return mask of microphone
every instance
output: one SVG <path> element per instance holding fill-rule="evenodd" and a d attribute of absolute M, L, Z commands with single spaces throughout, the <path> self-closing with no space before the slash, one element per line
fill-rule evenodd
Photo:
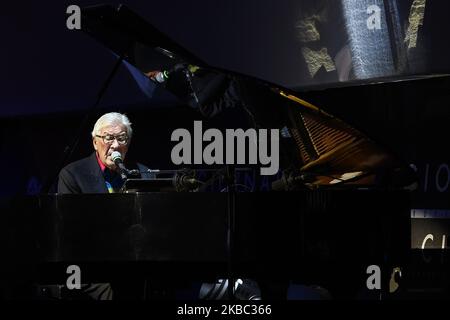
<path fill-rule="evenodd" d="M 119 172 L 123 180 L 126 180 L 127 178 L 128 169 L 124 166 L 122 158 L 121 153 L 117 151 L 113 151 L 111 154 L 111 158 L 114 163 L 115 163 L 119 170 Z"/>
<path fill-rule="evenodd" d="M 314 174 L 304 172 L 302 173 L 297 173 L 287 170 L 282 173 L 282 177 L 277 180 L 272 182 L 272 190 L 277 191 L 281 191 L 283 190 L 288 191 L 297 189 L 310 180 L 308 179 L 318 176 Z"/>
<path fill-rule="evenodd" d="M 182 63 L 181 63 L 174 65 L 171 69 L 159 72 L 152 78 L 159 83 L 163 83 L 166 82 L 170 75 L 186 67 L 186 65 Z"/>
<path fill-rule="evenodd" d="M 173 180 L 173 184 L 177 192 L 191 191 L 196 189 L 203 183 L 195 178 L 195 173 L 194 171 L 186 170 L 181 170 L 174 175 Z"/>

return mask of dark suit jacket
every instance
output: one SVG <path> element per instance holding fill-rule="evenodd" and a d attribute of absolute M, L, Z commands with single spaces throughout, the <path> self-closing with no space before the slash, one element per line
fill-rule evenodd
<path fill-rule="evenodd" d="M 59 175 L 58 186 L 58 193 L 69 193 L 73 194 L 82 193 L 108 193 L 103 175 L 103 174 L 98 164 L 95 152 L 88 157 L 71 163 L 62 169 Z M 138 163 L 135 166 L 141 173 L 141 178 L 150 178 L 153 176 L 149 173 L 142 173 L 148 170 L 148 167 Z M 130 166 L 129 169 L 134 168 Z"/>

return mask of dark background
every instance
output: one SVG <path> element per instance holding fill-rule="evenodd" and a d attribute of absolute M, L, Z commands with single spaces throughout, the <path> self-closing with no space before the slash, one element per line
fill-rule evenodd
<path fill-rule="evenodd" d="M 0 164 L 3 169 L 3 182 L 0 186 L 0 194 L 4 195 L 37 193 L 60 160 L 65 147 L 76 138 L 82 120 L 87 110 L 94 102 L 101 85 L 114 65 L 115 55 L 84 33 L 66 29 L 67 5 L 76 4 L 82 7 L 99 3 L 94 1 L 65 2 L 17 2 L 3 3 L 0 15 L 1 44 L 0 103 Z M 125 1 L 109 3 L 124 3 L 148 21 L 210 65 L 235 71 L 301 91 L 314 84 L 305 80 L 305 67 L 295 25 L 310 1 L 198 1 L 192 2 L 169 0 L 165 1 Z M 328 78 L 320 88 L 304 92 L 300 96 L 320 106 L 345 120 L 397 154 L 406 162 L 415 166 L 421 183 L 416 206 L 424 208 L 446 208 L 450 181 L 448 137 L 449 101 L 449 79 L 445 77 L 404 82 L 355 86 L 345 88 L 325 89 L 338 85 Z M 86 156 L 91 152 L 90 131 L 98 115 L 110 110 L 126 112 L 134 124 L 136 134 L 129 155 L 154 168 L 170 168 L 170 133 L 178 127 L 192 128 L 193 119 L 202 119 L 199 113 L 187 107 L 162 90 L 157 90 L 150 100 L 138 87 L 135 80 L 125 67 L 121 67 L 87 128 L 80 136 L 80 143 L 70 161 Z M 444 73 L 448 70 L 448 62 L 443 57 L 449 50 L 445 17 L 442 8 L 428 4 L 423 32 L 419 34 L 419 40 L 427 44 L 427 49 L 421 57 L 427 61 L 428 72 L 433 74 Z M 235 126 L 237 119 L 244 117 L 239 111 L 232 111 L 210 121 L 210 125 Z M 346 38 L 337 28 L 335 33 L 324 31 L 323 41 L 338 42 L 335 38 Z M 402 2 L 403 16 L 409 14 L 408 5 Z"/>
<path fill-rule="evenodd" d="M 57 170 L 65 148 L 75 139 L 79 137 L 79 144 L 68 161 L 75 161 L 90 154 L 92 150 L 90 132 L 97 117 L 108 111 L 126 112 L 133 123 L 135 135 L 128 155 L 152 168 L 166 169 L 173 167 L 170 158 L 171 147 L 170 136 L 175 128 L 192 128 L 193 120 L 202 120 L 210 127 L 235 127 L 246 120 L 242 110 L 230 110 L 213 119 L 205 119 L 195 110 L 188 107 L 163 90 L 156 89 L 150 98 L 141 91 L 128 69 L 122 66 L 98 107 L 80 134 L 79 129 L 87 111 L 93 104 L 102 84 L 113 67 L 116 57 L 107 49 L 83 32 L 66 29 L 66 7 L 72 4 L 83 6 L 100 3 L 96 1 L 79 1 L 75 3 L 66 1 L 11 1 L 3 3 L 0 12 L 0 137 L 1 197 L 39 193 L 44 183 Z M 445 77 L 410 81 L 373 84 L 371 80 L 358 85 L 346 86 L 337 82 L 336 73 L 325 74 L 322 68 L 314 82 L 308 78 L 301 51 L 296 26 L 307 3 L 311 4 L 311 8 L 336 1 L 318 1 L 204 0 L 124 1 L 109 2 L 111 4 L 124 3 L 171 38 L 211 65 L 252 76 L 299 91 L 299 96 L 327 110 L 365 133 L 378 143 L 387 147 L 401 159 L 415 168 L 419 179 L 419 187 L 412 197 L 412 208 L 450 210 L 450 150 L 449 146 L 450 94 L 450 77 Z M 446 1 L 428 1 L 424 25 L 419 34 L 420 49 L 412 57 L 431 74 L 448 74 L 449 39 Z M 335 46 L 329 51 L 335 53 L 346 41 L 341 29 L 324 28 L 322 42 Z M 402 18 L 406 18 L 412 0 L 402 2 Z M 448 228 L 437 231 L 448 235 Z M 288 210 L 280 206 L 280 211 Z"/>

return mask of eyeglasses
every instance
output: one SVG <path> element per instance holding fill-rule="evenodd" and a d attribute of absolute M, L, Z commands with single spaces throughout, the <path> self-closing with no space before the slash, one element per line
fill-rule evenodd
<path fill-rule="evenodd" d="M 101 138 L 105 144 L 112 144 L 114 140 L 118 140 L 116 141 L 121 145 L 126 145 L 129 139 L 127 135 L 127 134 L 112 135 L 108 134 L 103 136 L 97 135 L 96 136 L 96 137 Z"/>

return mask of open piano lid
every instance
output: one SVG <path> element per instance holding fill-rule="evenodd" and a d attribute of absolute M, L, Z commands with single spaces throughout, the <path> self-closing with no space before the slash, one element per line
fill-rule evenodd
<path fill-rule="evenodd" d="M 326 187 L 351 186 L 386 186 L 403 187 L 415 182 L 411 170 L 391 152 L 373 141 L 365 134 L 341 120 L 299 98 L 298 92 L 261 80 L 211 66 L 178 44 L 125 6 L 101 5 L 82 9 L 83 30 L 144 73 L 153 70 L 162 70 L 181 62 L 197 66 L 204 70 L 208 70 L 253 82 L 281 103 L 271 106 L 273 113 L 282 113 L 285 120 L 284 126 L 289 129 L 294 155 L 284 169 L 282 188 L 286 189 Z M 412 77 L 413 73 L 405 71 L 405 63 L 400 63 L 398 50 L 394 63 L 404 69 L 395 71 L 391 67 L 385 68 L 379 64 L 371 77 L 370 70 L 353 65 L 353 70 L 346 70 L 346 79 L 342 80 L 342 74 L 336 74 L 342 81 L 331 83 L 313 78 L 303 84 L 305 88 L 319 84 L 328 87 L 345 84 L 356 84 L 378 82 L 382 78 L 386 81 L 395 81 Z M 341 0 L 341 9 L 353 1 Z M 358 68 L 366 72 L 358 77 Z M 352 49 L 350 40 L 350 49 L 346 49 L 348 55 Z M 383 1 L 385 5 L 396 2 Z M 386 55 L 386 51 L 381 50 L 381 55 Z M 412 67 L 407 70 L 418 71 Z"/>

